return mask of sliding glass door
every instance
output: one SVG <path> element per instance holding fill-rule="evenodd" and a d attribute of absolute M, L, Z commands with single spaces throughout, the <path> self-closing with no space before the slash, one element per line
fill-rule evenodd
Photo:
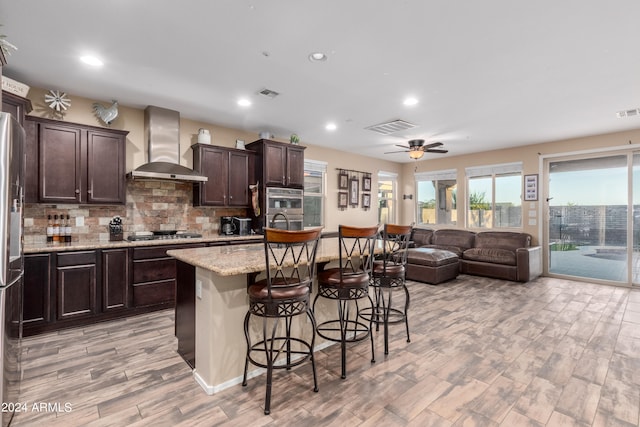
<path fill-rule="evenodd" d="M 549 273 L 629 284 L 631 278 L 629 266 L 632 262 L 632 251 L 636 250 L 640 242 L 635 219 L 631 219 L 629 206 L 634 206 L 640 201 L 640 197 L 629 191 L 631 183 L 639 182 L 633 188 L 640 187 L 640 158 L 632 153 L 589 158 L 548 161 L 548 221 Z M 633 248 L 629 243 L 633 234 Z M 633 226 L 633 233 L 627 232 Z"/>

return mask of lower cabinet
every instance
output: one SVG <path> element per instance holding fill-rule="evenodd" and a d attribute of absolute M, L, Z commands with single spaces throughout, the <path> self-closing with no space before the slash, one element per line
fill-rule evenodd
<path fill-rule="evenodd" d="M 25 255 L 24 262 L 24 271 L 23 318 L 25 335 L 30 331 L 39 329 L 47 326 L 52 320 L 51 305 L 51 254 L 46 253 L 42 254 Z"/>
<path fill-rule="evenodd" d="M 175 249 L 204 247 L 206 244 L 192 244 L 188 245 L 166 245 L 154 247 L 133 248 L 133 279 L 132 283 L 133 301 L 133 307 L 144 307 L 154 305 L 161 305 L 169 307 L 175 306 L 176 278 L 176 260 L 165 253 L 169 250 Z"/>
<path fill-rule="evenodd" d="M 204 243 L 101 249 L 82 251 L 69 251 L 26 254 L 24 261 L 24 302 L 23 315 L 25 336 L 69 327 L 85 325 L 99 321 L 143 313 L 175 306 L 176 292 L 176 260 L 166 255 L 166 250 L 187 248 L 204 247 Z"/>
<path fill-rule="evenodd" d="M 82 251 L 84 252 L 63 253 L 57 254 L 56 273 L 56 314 L 56 320 L 63 320 L 94 316 L 98 311 L 96 298 L 97 284 L 97 251 Z"/>

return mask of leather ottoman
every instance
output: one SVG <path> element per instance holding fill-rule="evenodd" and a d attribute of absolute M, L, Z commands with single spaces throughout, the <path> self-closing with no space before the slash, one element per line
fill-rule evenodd
<path fill-rule="evenodd" d="M 410 248 L 407 254 L 406 275 L 406 279 L 423 282 L 431 284 L 438 284 L 456 278 L 459 272 L 459 257 L 453 252 L 441 249 L 429 248 Z"/>

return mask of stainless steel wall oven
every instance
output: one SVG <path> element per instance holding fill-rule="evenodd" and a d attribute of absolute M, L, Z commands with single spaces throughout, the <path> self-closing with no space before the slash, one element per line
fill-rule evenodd
<path fill-rule="evenodd" d="M 298 230 L 303 230 L 303 201 L 304 191 L 300 189 L 283 188 L 275 187 L 267 187 L 265 203 L 266 207 L 265 211 L 266 219 L 265 226 L 281 229 Z"/>

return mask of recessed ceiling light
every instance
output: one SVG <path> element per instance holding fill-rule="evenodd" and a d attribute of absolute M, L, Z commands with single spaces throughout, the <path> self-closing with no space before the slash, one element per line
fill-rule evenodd
<path fill-rule="evenodd" d="M 321 52 L 314 52 L 309 55 L 309 60 L 312 62 L 319 62 L 326 61 L 328 57 L 323 53 Z"/>
<path fill-rule="evenodd" d="M 335 123 L 328 123 L 327 125 L 326 123 L 325 129 L 329 131 L 333 131 L 337 129 L 337 127 Z"/>
<path fill-rule="evenodd" d="M 80 57 L 80 60 L 86 64 L 96 67 L 103 66 L 103 61 L 96 57 L 87 55 L 88 56 L 84 56 Z"/>
<path fill-rule="evenodd" d="M 252 104 L 250 100 L 245 98 L 244 98 L 237 100 L 237 103 L 239 106 L 246 107 L 250 106 Z"/>
<path fill-rule="evenodd" d="M 407 106 L 412 106 L 417 104 L 418 102 L 418 100 L 416 98 L 412 97 L 407 97 L 403 102 L 404 105 Z"/>

